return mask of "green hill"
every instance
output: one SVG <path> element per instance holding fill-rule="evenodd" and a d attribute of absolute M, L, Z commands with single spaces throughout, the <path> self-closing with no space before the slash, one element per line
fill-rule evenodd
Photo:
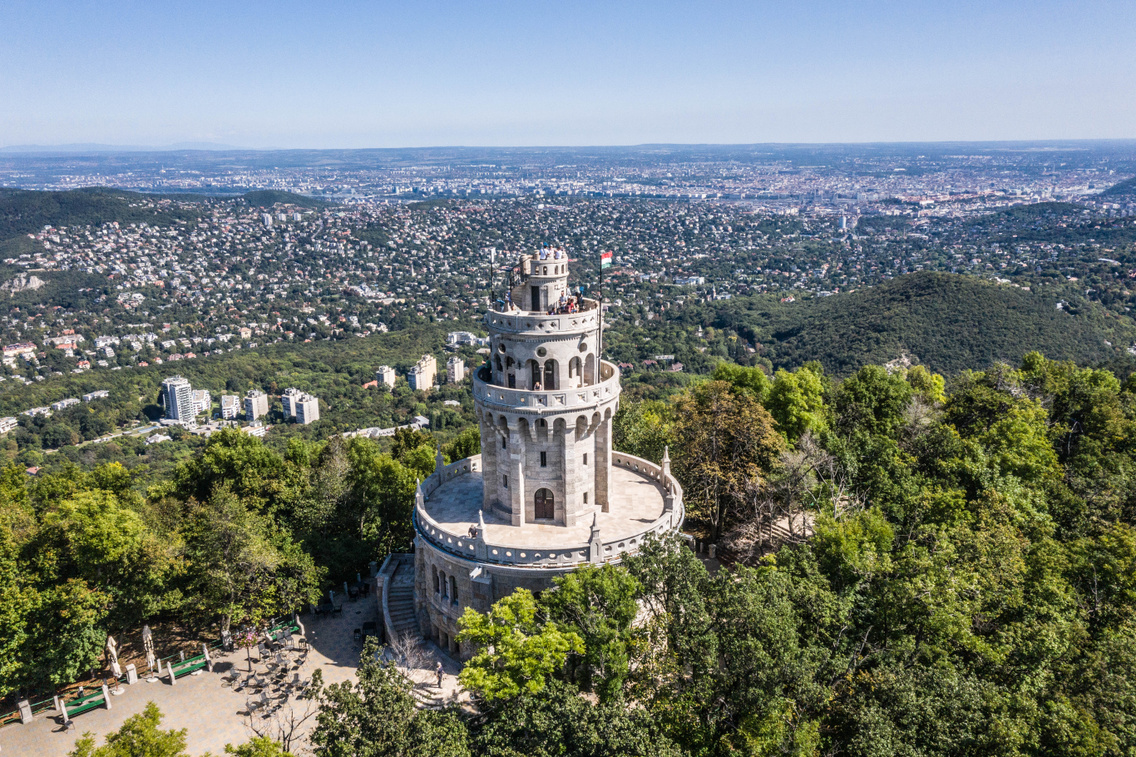
<path fill-rule="evenodd" d="M 0 240 L 37 231 L 46 225 L 58 226 L 93 225 L 111 222 L 128 223 L 143 222 L 162 225 L 178 220 L 192 220 L 198 216 L 193 210 L 161 204 L 162 197 L 105 188 L 86 188 L 68 191 L 39 191 L 12 189 L 0 189 Z"/>
<path fill-rule="evenodd" d="M 1127 180 L 1119 182 L 1100 193 L 1101 197 L 1128 197 L 1136 195 L 1136 176 Z"/>
<path fill-rule="evenodd" d="M 736 329 L 740 334 L 763 345 L 764 353 L 776 367 L 790 367 L 818 359 L 831 372 L 842 376 L 867 363 L 884 364 L 906 353 L 931 369 L 947 373 L 981 369 L 998 361 L 1016 362 L 1027 352 L 1036 350 L 1053 359 L 1070 359 L 1082 363 L 1096 363 L 1125 357 L 1125 349 L 1136 340 L 1136 325 L 1084 300 L 1058 309 L 1057 302 L 1064 295 L 1052 287 L 1033 292 L 969 276 L 938 273 L 916 273 L 858 292 L 790 303 L 752 297 L 719 304 L 715 326 Z"/>
<path fill-rule="evenodd" d="M 241 195 L 245 202 L 252 206 L 269 208 L 277 204 L 282 204 L 313 208 L 322 207 L 328 204 L 319 200 L 302 195 L 284 191 L 270 190 L 254 190 Z"/>

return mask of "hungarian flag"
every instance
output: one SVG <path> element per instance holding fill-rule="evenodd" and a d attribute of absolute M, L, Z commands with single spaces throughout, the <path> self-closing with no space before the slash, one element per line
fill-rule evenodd
<path fill-rule="evenodd" d="M 602 253 L 601 254 L 601 269 L 610 267 L 613 263 L 613 251 L 607 251 Z"/>

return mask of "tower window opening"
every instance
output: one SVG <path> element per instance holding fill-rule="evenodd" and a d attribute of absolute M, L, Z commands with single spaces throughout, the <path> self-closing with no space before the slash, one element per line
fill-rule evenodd
<path fill-rule="evenodd" d="M 588 464 L 588 454 L 584 452 L 583 457 L 583 465 L 587 466 Z"/>
<path fill-rule="evenodd" d="M 502 477 L 503 479 L 503 488 L 507 489 L 508 487 L 508 479 L 507 475 L 506 475 Z"/>
<path fill-rule="evenodd" d="M 504 436 L 502 438 L 502 449 L 507 449 L 507 444 L 508 438 Z"/>
<path fill-rule="evenodd" d="M 547 467 L 547 453 L 544 451 L 540 451 L 540 463 L 541 467 Z"/>
<path fill-rule="evenodd" d="M 588 492 L 584 492 L 583 495 L 583 504 L 588 504 Z"/>

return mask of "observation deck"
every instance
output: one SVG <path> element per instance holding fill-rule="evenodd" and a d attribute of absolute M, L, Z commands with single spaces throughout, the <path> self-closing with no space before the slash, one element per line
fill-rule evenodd
<path fill-rule="evenodd" d="M 684 515 L 681 486 L 662 467 L 641 458 L 613 451 L 612 459 L 609 512 L 595 506 L 580 519 L 581 525 L 570 527 L 528 522 L 517 526 L 493 512 L 481 512 L 483 484 L 480 455 L 457 461 L 435 472 L 422 483 L 422 493 L 414 512 L 414 527 L 421 538 L 440 551 L 478 563 L 531 569 L 570 568 L 585 564 L 618 561 L 623 553 L 635 553 L 650 533 L 661 536 L 675 532 L 681 525 Z M 470 538 L 471 527 L 478 535 Z"/>
<path fill-rule="evenodd" d="M 581 308 L 574 313 L 550 313 L 539 311 L 529 311 L 518 309 L 506 311 L 491 310 L 486 316 L 485 322 L 490 328 L 503 333 L 546 336 L 560 334 L 573 334 L 598 328 L 600 311 L 598 301 L 588 298 L 581 298 Z"/>
<path fill-rule="evenodd" d="M 577 409 L 593 409 L 597 406 L 618 397 L 620 392 L 620 375 L 616 366 L 609 362 L 600 360 L 600 383 L 552 390 L 529 390 L 501 387 L 486 379 L 489 371 L 483 367 L 472 375 L 473 398 L 486 407 L 502 412 L 529 414 L 568 412 Z"/>

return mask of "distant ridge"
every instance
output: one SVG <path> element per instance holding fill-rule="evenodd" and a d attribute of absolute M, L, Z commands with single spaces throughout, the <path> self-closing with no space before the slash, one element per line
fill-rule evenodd
<path fill-rule="evenodd" d="M 1104 197 L 1129 197 L 1136 196 L 1136 177 L 1117 183 L 1101 192 L 1099 196 Z"/>
<path fill-rule="evenodd" d="M 214 151 L 233 151 L 246 149 L 240 147 L 208 142 L 186 142 L 162 146 L 114 145 L 95 143 L 78 143 L 58 145 L 17 145 L 0 147 L 0 154 L 74 154 L 148 152 L 169 152 L 189 150 Z"/>
<path fill-rule="evenodd" d="M 832 373 L 843 376 L 868 363 L 885 364 L 907 353 L 932 370 L 949 374 L 982 369 L 1002 360 L 1015 365 L 1025 353 L 1036 350 L 1053 359 L 1070 359 L 1086 365 L 1126 357 L 1125 349 L 1136 341 L 1136 325 L 1090 302 L 1057 306 L 1061 296 L 1055 287 L 1036 292 L 967 275 L 923 272 L 902 276 L 874 287 L 847 294 L 782 303 L 766 298 L 742 298 L 720 303 L 716 318 L 719 328 L 737 324 L 739 332 L 760 343 L 775 367 L 792 367 L 817 359 Z"/>
<path fill-rule="evenodd" d="M 0 188 L 0 240 L 37 231 L 46 226 L 96 225 L 109 222 L 130 223 L 143 222 L 160 225 L 196 219 L 200 214 L 191 206 L 167 204 L 162 208 L 140 207 L 139 200 L 176 199 L 179 203 L 200 202 L 215 199 L 200 195 L 177 194 L 169 195 L 139 193 L 103 187 L 90 187 L 66 191 L 43 191 Z M 257 190 L 239 196 L 254 207 L 270 207 L 278 203 L 314 208 L 326 206 L 324 202 L 301 195 L 271 190 Z"/>

